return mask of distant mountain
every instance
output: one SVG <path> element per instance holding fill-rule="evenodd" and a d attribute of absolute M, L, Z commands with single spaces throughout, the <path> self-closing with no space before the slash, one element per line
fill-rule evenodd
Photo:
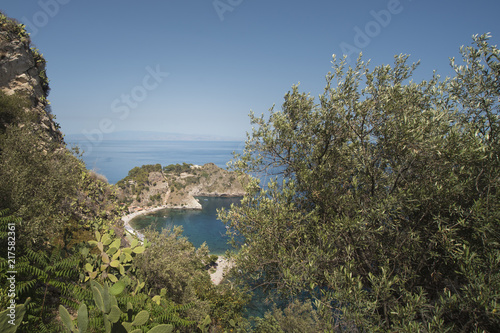
<path fill-rule="evenodd" d="M 125 140 L 144 141 L 148 140 L 169 141 L 242 141 L 244 138 L 238 137 L 207 135 L 202 135 L 178 133 L 157 132 L 151 131 L 119 131 L 117 132 L 103 134 L 103 140 Z M 65 141 L 70 142 L 91 140 L 95 140 L 95 138 L 87 138 L 82 132 L 77 134 L 67 134 L 65 137 Z"/>

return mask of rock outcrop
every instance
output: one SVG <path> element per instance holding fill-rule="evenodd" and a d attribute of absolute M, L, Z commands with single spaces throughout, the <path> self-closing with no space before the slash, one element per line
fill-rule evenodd
<path fill-rule="evenodd" d="M 165 206 L 168 208 L 201 209 L 201 205 L 195 197 L 200 196 L 229 197 L 237 197 L 245 195 L 245 187 L 249 180 L 248 176 L 225 170 L 218 167 L 214 163 L 209 163 L 202 166 L 188 165 L 184 165 L 185 170 L 172 170 L 150 171 L 147 176 L 147 181 L 144 176 L 142 181 L 130 179 L 128 177 L 117 183 L 122 196 L 123 200 L 128 203 L 131 212 L 145 209 L 156 206 Z"/>
<path fill-rule="evenodd" d="M 31 42 L 29 36 L 25 31 L 24 26 L 0 13 L 0 90 L 9 95 L 17 94 L 26 97 L 32 105 L 25 111 L 33 113 L 36 124 L 47 137 L 50 141 L 63 142 L 63 135 L 59 130 L 59 126 L 53 120 L 50 111 L 50 107 L 47 98 L 49 90 L 48 80 L 46 74 L 46 61 L 36 48 L 31 47 Z"/>

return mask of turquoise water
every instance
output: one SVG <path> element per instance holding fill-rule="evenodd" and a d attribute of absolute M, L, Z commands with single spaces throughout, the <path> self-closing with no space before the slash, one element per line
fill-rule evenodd
<path fill-rule="evenodd" d="M 226 228 L 223 222 L 217 219 L 217 209 L 222 207 L 229 208 L 231 204 L 238 204 L 242 198 L 222 198 L 201 197 L 197 198 L 202 205 L 202 210 L 188 210 L 168 209 L 157 211 L 151 214 L 139 216 L 133 219 L 130 224 L 134 228 L 139 230 L 152 225 L 156 230 L 160 231 L 165 228 L 169 228 L 175 225 L 183 226 L 183 233 L 195 247 L 199 247 L 205 241 L 208 246 L 211 254 L 222 255 L 231 247 L 227 242 L 228 238 L 226 235 Z"/>

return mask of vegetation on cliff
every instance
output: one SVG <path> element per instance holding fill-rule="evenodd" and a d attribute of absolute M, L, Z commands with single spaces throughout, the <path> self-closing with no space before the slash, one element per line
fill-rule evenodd
<path fill-rule="evenodd" d="M 181 164 L 173 164 L 163 167 L 159 164 L 136 167 L 129 171 L 128 176 L 116 183 L 123 201 L 133 207 L 140 207 L 160 205 L 166 205 L 173 208 L 201 208 L 193 196 L 243 196 L 245 192 L 245 187 L 249 180 L 248 176 L 222 169 L 211 163 L 201 166 L 185 163 Z"/>

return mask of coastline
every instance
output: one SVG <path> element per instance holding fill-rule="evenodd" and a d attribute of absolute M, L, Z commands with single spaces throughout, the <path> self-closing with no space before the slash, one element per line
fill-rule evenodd
<path fill-rule="evenodd" d="M 165 209 L 186 209 L 185 207 L 181 207 L 177 206 L 173 207 L 169 205 L 164 205 L 156 207 L 133 212 L 126 215 L 122 216 L 121 220 L 124 222 L 124 229 L 131 234 L 137 236 L 142 242 L 144 239 L 144 235 L 130 226 L 130 221 L 134 218 L 141 215 L 145 215 L 153 212 Z M 228 260 L 223 256 L 219 256 L 216 262 L 217 266 L 215 272 L 211 274 L 209 273 L 211 280 L 213 284 L 217 285 L 221 283 L 223 279 L 225 274 L 234 266 L 234 262 Z"/>
<path fill-rule="evenodd" d="M 164 206 L 158 206 L 153 208 L 141 210 L 142 211 L 136 211 L 132 213 L 122 216 L 121 220 L 124 222 L 124 229 L 130 233 L 136 236 L 142 241 L 144 240 L 144 235 L 138 231 L 131 227 L 130 222 L 132 219 L 138 216 L 143 215 L 157 211 L 169 208 L 171 208 L 166 205 L 162 205 Z"/>
<path fill-rule="evenodd" d="M 130 226 L 130 221 L 136 217 L 142 215 L 146 215 L 150 213 L 165 209 L 188 209 L 199 210 L 203 208 L 197 199 L 193 198 L 188 204 L 183 206 L 173 205 L 166 205 L 158 206 L 151 208 L 144 209 L 130 213 L 121 217 L 121 219 L 124 223 L 125 230 L 132 234 L 136 235 L 139 239 L 143 240 L 144 236 L 139 232 Z"/>

